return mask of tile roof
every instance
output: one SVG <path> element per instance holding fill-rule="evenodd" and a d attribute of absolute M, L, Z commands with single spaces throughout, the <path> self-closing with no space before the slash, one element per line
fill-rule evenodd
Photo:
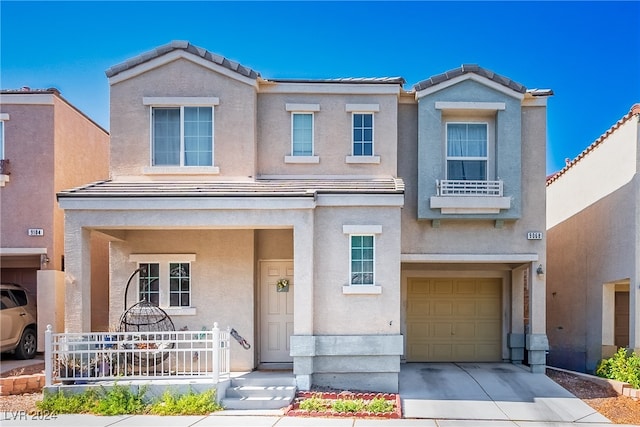
<path fill-rule="evenodd" d="M 312 197 L 316 194 L 401 194 L 405 191 L 402 179 L 390 177 L 388 178 L 362 179 L 270 179 L 250 181 L 149 181 L 125 182 L 108 180 L 97 182 L 84 186 L 58 192 L 58 198 L 95 198 L 132 197 L 138 198 L 156 197 L 272 197 L 276 196 L 285 197 Z"/>
<path fill-rule="evenodd" d="M 572 160 L 567 158 L 565 161 L 566 165 L 561 170 L 549 175 L 546 181 L 547 187 L 555 181 L 583 158 L 590 152 L 594 150 L 595 148 L 606 140 L 608 136 L 633 117 L 636 116 L 640 116 L 640 103 L 638 103 L 633 105 L 628 113 L 619 120 L 610 128 L 584 150 L 575 158 Z"/>
<path fill-rule="evenodd" d="M 522 93 L 526 93 L 526 87 L 508 78 L 481 67 L 476 64 L 464 64 L 457 68 L 453 69 L 441 74 L 436 75 L 415 84 L 413 87 L 415 91 L 420 91 L 439 84 L 446 81 L 465 74 L 472 73 L 482 76 L 507 87 L 517 92 Z"/>
<path fill-rule="evenodd" d="M 174 41 L 136 56 L 124 62 L 111 67 L 105 71 L 106 75 L 110 78 L 122 72 L 176 50 L 183 50 L 229 69 L 246 77 L 255 79 L 261 76 L 259 73 L 234 61 L 191 44 L 187 41 Z"/>

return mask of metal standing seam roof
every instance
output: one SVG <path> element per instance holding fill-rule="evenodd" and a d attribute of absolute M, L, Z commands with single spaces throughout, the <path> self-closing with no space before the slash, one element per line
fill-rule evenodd
<path fill-rule="evenodd" d="M 161 181 L 123 182 L 110 180 L 97 182 L 83 186 L 58 192 L 58 198 L 110 198 L 133 197 L 137 198 L 162 197 L 311 197 L 317 194 L 404 194 L 404 184 L 402 179 L 389 177 L 372 179 L 316 179 L 294 180 L 279 179 L 247 181 Z"/>
<path fill-rule="evenodd" d="M 633 105 L 628 113 L 619 120 L 602 135 L 592 143 L 575 158 L 572 160 L 567 159 L 566 164 L 561 170 L 549 175 L 546 181 L 546 186 L 548 186 L 564 174 L 584 157 L 607 139 L 610 134 L 611 134 L 634 116 L 639 115 L 640 117 L 640 103 L 638 103 Z"/>
<path fill-rule="evenodd" d="M 487 69 L 483 68 L 476 64 L 463 64 L 462 66 L 434 76 L 416 83 L 412 88 L 416 91 L 420 91 L 439 84 L 454 78 L 465 74 L 472 73 L 482 76 L 507 87 L 519 93 L 525 93 L 527 90 L 525 86 L 510 79 Z"/>

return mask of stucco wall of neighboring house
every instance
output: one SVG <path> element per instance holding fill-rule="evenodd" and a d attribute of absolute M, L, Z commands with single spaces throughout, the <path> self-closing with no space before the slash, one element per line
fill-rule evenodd
<path fill-rule="evenodd" d="M 395 176 L 397 167 L 397 94 L 373 95 L 344 94 L 337 91 L 350 86 L 342 84 L 334 84 L 331 90 L 336 92 L 310 94 L 288 93 L 260 93 L 258 100 L 258 154 L 260 175 L 296 175 L 300 176 L 319 175 L 369 175 Z M 285 156 L 292 156 L 291 120 L 292 112 L 286 110 L 286 104 L 313 104 L 319 106 L 319 111 L 314 112 L 314 153 L 318 158 L 318 163 L 301 163 L 285 162 Z M 377 105 L 380 111 L 372 113 L 374 117 L 374 155 L 380 157 L 380 163 L 367 163 L 361 164 L 347 163 L 346 158 L 352 155 L 352 112 L 346 110 L 347 104 L 358 104 Z"/>
<path fill-rule="evenodd" d="M 0 242 L 2 248 L 46 248 L 51 255 L 54 242 L 54 218 L 52 210 L 55 202 L 54 183 L 54 116 L 53 95 L 39 95 L 47 104 L 11 104 L 11 97 L 4 94 L 2 98 L 1 113 L 9 113 L 10 119 L 5 122 L 5 158 L 11 162 L 11 180 L 0 190 L 0 203 L 2 208 Z M 27 228 L 43 228 L 44 236 L 28 236 Z"/>
<path fill-rule="evenodd" d="M 613 309 L 606 293 L 614 283 L 628 283 L 630 295 L 630 346 L 637 349 L 640 345 L 637 312 L 640 282 L 638 260 L 638 211 L 639 187 L 637 171 L 638 157 L 638 119 L 628 121 L 613 131 L 547 186 L 548 259 L 547 280 L 548 285 L 547 302 L 548 332 L 551 346 L 549 358 L 551 364 L 580 371 L 592 372 L 613 343 L 612 319 Z"/>
<path fill-rule="evenodd" d="M 137 179 L 167 179 L 166 175 L 145 174 L 145 168 L 151 167 L 150 106 L 143 105 L 143 97 L 217 97 L 220 104 L 214 107 L 214 166 L 219 167 L 219 175 L 209 175 L 209 179 L 236 177 L 251 177 L 255 175 L 256 167 L 256 88 L 241 81 L 220 74 L 184 59 L 179 59 L 161 67 L 111 85 L 111 173 L 114 179 L 126 177 Z M 180 179 L 180 175 L 174 175 L 170 179 Z M 184 179 L 193 179 L 193 176 L 183 176 Z"/>
<path fill-rule="evenodd" d="M 193 330 L 210 329 L 216 321 L 221 328 L 231 327 L 236 329 L 241 335 L 250 339 L 255 336 L 253 316 L 254 310 L 254 234 L 252 230 L 155 230 L 151 231 L 128 230 L 124 242 L 113 242 L 110 249 L 112 285 L 110 291 L 110 324 L 116 328 L 124 305 L 124 291 L 129 276 L 137 267 L 137 262 L 130 262 L 130 254 L 196 254 L 196 260 L 191 263 L 191 302 L 196 311 L 195 315 L 181 315 L 180 310 L 163 307 L 171 317 L 176 329 L 186 328 Z M 235 346 L 232 361 L 232 370 L 251 370 L 254 366 L 253 352 L 241 350 Z M 127 301 L 129 307 L 137 301 L 137 276 L 132 280 Z"/>

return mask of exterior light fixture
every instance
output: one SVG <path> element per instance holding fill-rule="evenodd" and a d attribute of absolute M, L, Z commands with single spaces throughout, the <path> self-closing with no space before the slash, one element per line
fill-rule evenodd
<path fill-rule="evenodd" d="M 539 274 L 539 276 L 544 274 L 544 272 L 543 268 L 541 264 L 539 264 L 539 267 L 538 265 L 536 272 L 538 276 Z"/>

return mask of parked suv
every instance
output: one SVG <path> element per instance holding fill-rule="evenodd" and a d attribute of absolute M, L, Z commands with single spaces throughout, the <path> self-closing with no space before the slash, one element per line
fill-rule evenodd
<path fill-rule="evenodd" d="M 0 321 L 1 338 L 0 343 L 0 352 L 14 352 L 16 358 L 21 359 L 31 359 L 36 355 L 37 346 L 36 307 L 34 298 L 23 288 L 17 284 L 7 283 L 0 283 L 0 290 L 1 294 Z"/>

